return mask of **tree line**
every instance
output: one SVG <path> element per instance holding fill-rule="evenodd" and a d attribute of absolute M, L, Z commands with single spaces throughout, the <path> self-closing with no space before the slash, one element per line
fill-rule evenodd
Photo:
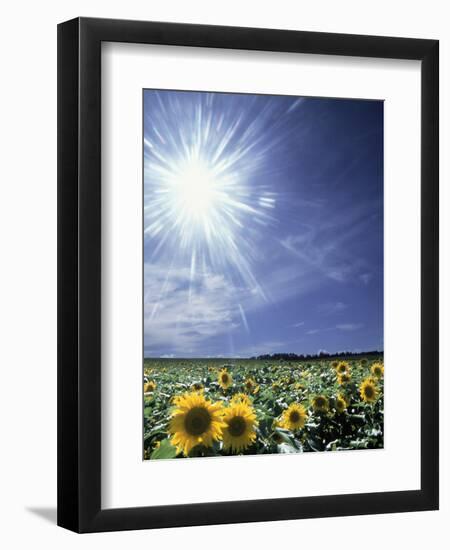
<path fill-rule="evenodd" d="M 378 356 L 384 352 L 377 350 L 370 350 L 372 351 L 359 352 L 341 351 L 343 352 L 330 353 L 322 351 L 317 354 L 307 354 L 285 353 L 277 353 L 260 355 L 249 358 L 255 360 L 259 360 L 278 361 L 282 360 L 287 361 L 299 361 L 321 359 L 329 359 L 347 357 L 359 357 Z"/>

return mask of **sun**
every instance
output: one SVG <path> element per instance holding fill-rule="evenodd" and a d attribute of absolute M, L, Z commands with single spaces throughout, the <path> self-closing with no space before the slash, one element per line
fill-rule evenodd
<path fill-rule="evenodd" d="M 267 161 L 273 148 L 272 140 L 260 118 L 250 121 L 250 127 L 244 114 L 239 108 L 230 113 L 216 94 L 204 94 L 192 96 L 192 101 L 180 102 L 155 94 L 152 121 L 145 127 L 144 144 L 144 234 L 151 259 L 186 266 L 190 272 L 190 288 L 194 288 L 198 273 L 223 273 L 230 285 L 245 285 L 256 290 L 263 300 L 268 298 L 254 274 L 256 256 L 255 251 L 259 243 L 262 228 L 277 223 L 278 195 L 266 178 Z"/>
<path fill-rule="evenodd" d="M 176 214 L 180 216 L 191 223 L 196 223 L 204 221 L 208 217 L 212 210 L 220 206 L 220 200 L 222 196 L 219 190 L 220 182 L 213 168 L 204 160 L 200 157 L 196 156 L 191 158 L 185 159 L 175 168 L 171 183 L 169 187 L 172 197 L 170 197 Z"/>

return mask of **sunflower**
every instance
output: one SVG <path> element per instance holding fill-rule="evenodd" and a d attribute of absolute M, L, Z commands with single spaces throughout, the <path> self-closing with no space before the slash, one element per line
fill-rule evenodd
<path fill-rule="evenodd" d="M 337 380 L 339 385 L 344 385 L 350 382 L 351 378 L 350 374 L 348 373 L 339 374 Z"/>
<path fill-rule="evenodd" d="M 324 413 L 328 411 L 329 407 L 329 403 L 327 398 L 323 395 L 319 395 L 314 397 L 312 402 L 313 408 L 315 412 Z"/>
<path fill-rule="evenodd" d="M 252 403 L 251 399 L 247 394 L 243 393 L 236 393 L 236 394 L 232 396 L 231 401 L 232 404 L 243 403 L 250 406 Z"/>
<path fill-rule="evenodd" d="M 202 391 L 204 389 L 203 385 L 199 382 L 194 382 L 191 387 L 192 391 Z"/>
<path fill-rule="evenodd" d="M 305 423 L 307 416 L 306 409 L 300 404 L 293 403 L 283 412 L 282 417 L 280 422 L 280 426 L 291 431 L 295 431 L 303 427 Z"/>
<path fill-rule="evenodd" d="M 245 449 L 255 441 L 256 437 L 256 428 L 258 425 L 254 409 L 250 406 L 242 402 L 232 405 L 224 410 L 223 420 L 225 424 L 222 436 L 225 450 L 231 449 L 231 451 L 237 453 Z"/>
<path fill-rule="evenodd" d="M 232 377 L 230 373 L 225 369 L 223 369 L 219 372 L 218 377 L 218 382 L 222 389 L 227 390 L 232 384 Z"/>
<path fill-rule="evenodd" d="M 337 360 L 333 360 L 331 364 L 332 368 L 336 369 L 339 363 Z"/>
<path fill-rule="evenodd" d="M 371 372 L 374 377 L 378 379 L 382 378 L 384 374 L 384 368 L 383 364 L 379 362 L 375 362 L 371 367 Z"/>
<path fill-rule="evenodd" d="M 247 378 L 244 383 L 244 386 L 246 390 L 248 393 L 252 393 L 254 392 L 256 387 L 257 387 L 256 382 L 251 378 Z"/>
<path fill-rule="evenodd" d="M 335 402 L 335 408 L 337 413 L 342 414 L 345 410 L 347 408 L 348 404 L 345 398 L 340 394 L 336 397 Z"/>
<path fill-rule="evenodd" d="M 349 374 L 350 370 L 350 366 L 347 362 L 343 361 L 340 361 L 336 367 L 336 371 L 338 375 L 347 374 Z"/>
<path fill-rule="evenodd" d="M 361 399 L 367 403 L 371 403 L 375 402 L 378 396 L 378 390 L 374 380 L 370 378 L 366 378 L 361 384 L 359 390 L 360 388 L 360 393 Z"/>
<path fill-rule="evenodd" d="M 150 381 L 144 384 L 144 393 L 147 393 L 154 392 L 156 388 L 156 384 L 154 381 Z"/>
<path fill-rule="evenodd" d="M 185 395 L 189 395 L 189 392 L 186 392 L 186 394 L 180 395 L 176 395 L 171 397 L 170 401 L 171 405 L 177 406 L 179 401 L 184 398 Z"/>
<path fill-rule="evenodd" d="M 206 447 L 212 446 L 213 442 L 221 439 L 224 424 L 222 419 L 223 409 L 221 402 L 213 403 L 206 399 L 202 393 L 192 392 L 177 397 L 174 401 L 176 407 L 173 411 L 168 430 L 172 437 L 171 441 L 177 448 L 178 452 L 183 452 L 187 457 L 191 449 L 200 444 Z"/>

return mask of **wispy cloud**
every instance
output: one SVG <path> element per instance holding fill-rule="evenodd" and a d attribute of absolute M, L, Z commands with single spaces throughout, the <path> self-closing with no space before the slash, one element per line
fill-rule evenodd
<path fill-rule="evenodd" d="M 144 334 L 147 351 L 162 349 L 168 350 L 170 355 L 176 352 L 194 354 L 199 351 L 206 340 L 220 334 L 232 331 L 240 325 L 240 310 L 233 306 L 234 302 L 229 286 L 223 277 L 209 273 L 196 275 L 194 281 L 189 269 L 172 270 L 146 263 L 145 267 Z"/>
<path fill-rule="evenodd" d="M 274 341 L 250 344 L 254 337 L 248 316 L 268 306 L 267 300 L 250 287 L 232 285 L 225 276 L 214 274 L 205 269 L 193 271 L 188 267 L 182 267 L 162 262 L 144 264 L 144 328 L 145 352 L 149 355 L 173 354 L 190 356 L 195 355 L 205 355 L 205 349 L 211 355 L 215 355 L 218 349 L 221 356 L 245 356 L 273 352 L 279 349 L 288 350 L 290 343 L 282 341 Z M 261 280 L 269 299 L 269 304 L 280 303 L 307 292 L 318 282 L 311 278 L 304 277 L 301 270 L 281 265 L 262 275 Z M 244 349 L 235 349 L 234 339 L 239 340 L 242 347 L 242 338 L 236 338 L 244 332 L 249 335 L 249 346 Z M 296 328 L 303 327 L 306 321 L 299 321 L 292 325 Z"/>
<path fill-rule="evenodd" d="M 369 200 L 355 207 L 346 207 L 345 214 L 338 208 L 338 213 L 328 218 L 326 222 L 319 224 L 303 224 L 300 232 L 288 235 L 280 240 L 281 246 L 324 277 L 339 283 L 343 283 L 360 279 L 364 282 L 367 278 L 367 262 L 352 251 L 348 244 L 355 240 L 358 236 L 367 231 L 368 225 L 373 222 L 373 212 L 376 205 Z"/>
<path fill-rule="evenodd" d="M 265 308 L 270 304 L 279 304 L 293 299 L 297 300 L 316 289 L 320 286 L 320 282 L 309 269 L 303 269 L 301 266 L 283 263 L 283 258 L 277 258 L 275 261 L 275 252 L 268 248 L 267 258 L 274 258 L 270 263 L 264 264 L 264 269 L 258 274 L 258 282 L 264 290 L 264 297 L 259 293 L 257 288 L 246 288 L 242 287 L 236 290 L 238 299 L 246 313 Z"/>
<path fill-rule="evenodd" d="M 336 325 L 336 329 L 344 331 L 353 331 L 361 329 L 364 325 L 361 323 L 346 323 L 344 324 L 340 324 Z"/>
<path fill-rule="evenodd" d="M 305 334 L 309 335 L 313 335 L 334 330 L 334 327 L 327 327 L 323 328 L 317 328 L 308 330 Z"/>
<path fill-rule="evenodd" d="M 373 277 L 372 273 L 364 273 L 359 276 L 360 280 L 366 285 L 368 285 L 370 281 L 371 281 Z"/>
<path fill-rule="evenodd" d="M 305 332 L 306 335 L 313 335 L 336 330 L 343 331 L 353 331 L 361 329 L 365 326 L 361 323 L 344 323 L 342 324 L 338 324 L 334 326 L 329 327 L 317 328 L 311 329 Z"/>
<path fill-rule="evenodd" d="M 319 314 L 328 316 L 343 312 L 348 308 L 348 304 L 339 301 L 335 302 L 331 302 L 320 304 L 318 305 L 317 310 Z"/>

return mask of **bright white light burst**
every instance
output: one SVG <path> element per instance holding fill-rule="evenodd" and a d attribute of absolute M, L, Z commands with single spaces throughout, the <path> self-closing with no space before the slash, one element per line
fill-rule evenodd
<path fill-rule="evenodd" d="M 275 222 L 271 214 L 276 204 L 276 195 L 263 183 L 266 155 L 273 145 L 264 125 L 264 117 L 248 116 L 249 109 L 240 110 L 228 102 L 219 101 L 216 94 L 193 94 L 190 102 L 180 100 L 177 94 L 170 96 L 154 93 L 153 98 L 159 108 L 152 108 L 152 119 L 145 121 L 144 153 L 145 233 L 153 240 L 153 256 L 166 256 L 189 263 L 193 279 L 197 270 L 222 274 L 235 283 L 258 289 L 262 297 L 264 293 L 255 280 L 251 267 L 259 252 L 257 244 L 261 226 Z"/>
<path fill-rule="evenodd" d="M 172 178 L 167 181 L 169 195 L 168 199 L 172 204 L 175 217 L 180 217 L 182 224 L 201 224 L 205 228 L 209 227 L 210 221 L 216 214 L 216 210 L 220 211 L 225 194 L 221 188 L 221 180 L 207 164 L 206 162 L 199 158 L 193 158 L 185 161 L 175 168 L 175 172 Z"/>

